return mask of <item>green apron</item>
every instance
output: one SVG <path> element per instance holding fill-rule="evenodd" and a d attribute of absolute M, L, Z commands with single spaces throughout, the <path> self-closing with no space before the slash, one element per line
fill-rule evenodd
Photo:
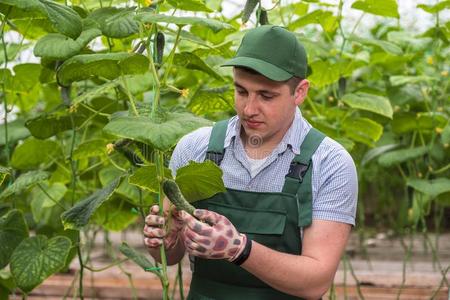
<path fill-rule="evenodd" d="M 313 128 L 308 133 L 300 148 L 300 154 L 293 159 L 288 173 L 285 178 L 285 182 L 282 192 L 254 192 L 230 189 L 225 192 L 195 203 L 195 207 L 214 211 L 227 217 L 239 232 L 247 234 L 249 238 L 274 250 L 292 254 L 301 254 L 301 247 L 300 229 L 310 225 L 312 220 L 312 189 L 311 184 L 312 166 L 311 157 L 325 136 L 320 132 Z M 234 300 L 238 299 L 253 300 L 275 300 L 300 299 L 274 289 L 244 269 L 225 260 L 205 259 L 194 257 L 193 273 L 188 300 Z M 209 143 L 206 159 L 210 159 L 220 166 L 224 153 L 224 143 L 228 120 L 218 122 L 214 125 Z"/>

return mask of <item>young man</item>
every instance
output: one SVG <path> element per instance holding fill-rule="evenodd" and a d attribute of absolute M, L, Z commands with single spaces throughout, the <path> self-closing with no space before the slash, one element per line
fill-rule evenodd
<path fill-rule="evenodd" d="M 195 218 L 183 212 L 173 211 L 169 233 L 160 228 L 166 219 L 158 216 L 158 206 L 153 206 L 144 227 L 145 243 L 153 256 L 159 260 L 158 246 L 165 244 L 169 263 L 177 263 L 187 251 L 193 261 L 193 276 L 188 299 L 317 299 L 325 293 L 331 284 L 355 219 L 357 195 L 357 177 L 353 160 L 342 146 L 313 128 L 302 116 L 298 106 L 302 104 L 308 92 L 309 83 L 306 79 L 307 62 L 305 50 L 292 33 L 281 27 L 265 25 L 249 31 L 244 37 L 235 57 L 224 65 L 234 67 L 235 100 L 236 116 L 227 121 L 218 122 L 212 127 L 201 128 L 183 137 L 175 148 L 170 165 L 174 173 L 191 160 L 199 162 L 210 159 L 221 167 L 227 192 L 196 203 Z"/>

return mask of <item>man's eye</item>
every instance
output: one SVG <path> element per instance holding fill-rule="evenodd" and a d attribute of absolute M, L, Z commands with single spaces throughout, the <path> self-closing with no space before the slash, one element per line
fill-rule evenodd
<path fill-rule="evenodd" d="M 270 100 L 274 98 L 274 96 L 273 95 L 261 94 L 261 97 L 265 100 Z"/>
<path fill-rule="evenodd" d="M 248 93 L 244 90 L 237 90 L 237 93 L 240 95 L 245 95 Z"/>

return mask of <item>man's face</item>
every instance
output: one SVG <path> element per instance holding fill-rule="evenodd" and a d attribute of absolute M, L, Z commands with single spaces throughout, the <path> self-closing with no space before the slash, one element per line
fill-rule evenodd
<path fill-rule="evenodd" d="M 290 93 L 290 88 L 286 83 L 273 81 L 259 74 L 252 74 L 238 68 L 234 68 L 235 100 L 235 108 L 244 130 L 244 138 L 251 138 L 260 139 L 262 143 L 277 143 L 281 140 L 293 121 L 296 107 L 301 103 L 306 95 L 309 86 L 307 81 L 303 80 L 296 89 L 294 95 Z"/>

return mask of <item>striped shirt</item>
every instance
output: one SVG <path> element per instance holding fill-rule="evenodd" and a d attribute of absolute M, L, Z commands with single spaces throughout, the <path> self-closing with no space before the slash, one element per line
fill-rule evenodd
<path fill-rule="evenodd" d="M 238 116 L 232 117 L 229 121 L 224 144 L 225 154 L 220 166 L 223 171 L 223 180 L 227 188 L 258 192 L 281 192 L 291 163 L 295 155 L 300 154 L 300 146 L 311 126 L 302 116 L 298 107 L 292 124 L 277 147 L 269 154 L 263 165 L 255 175 L 251 176 L 250 164 L 240 137 L 241 125 Z M 352 157 L 340 144 L 330 138 L 326 137 L 322 142 L 312 157 L 313 166 L 312 175 L 312 218 L 347 223 L 355 226 L 355 221 L 358 187 L 358 182 L 356 170 Z M 205 158 L 211 133 L 213 127 L 202 127 L 188 134 L 181 139 L 174 150 L 169 166 L 175 177 L 177 169 L 186 165 L 191 161 L 203 162 Z"/>

